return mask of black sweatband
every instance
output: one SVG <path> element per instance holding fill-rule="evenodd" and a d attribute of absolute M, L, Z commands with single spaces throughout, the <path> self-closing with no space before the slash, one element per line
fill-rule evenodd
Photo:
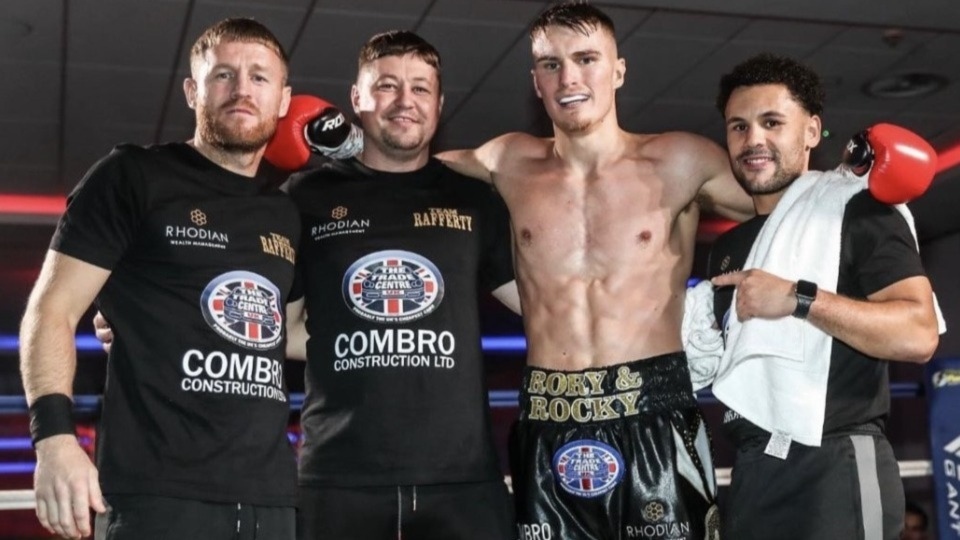
<path fill-rule="evenodd" d="M 41 395 L 29 408 L 30 426 L 30 432 L 33 445 L 46 438 L 57 435 L 66 434 L 75 435 L 75 426 L 73 418 L 73 402 L 69 396 L 59 393 Z"/>

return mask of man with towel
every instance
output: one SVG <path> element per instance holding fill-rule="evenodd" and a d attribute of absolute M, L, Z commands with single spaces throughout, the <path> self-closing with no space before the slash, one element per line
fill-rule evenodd
<path fill-rule="evenodd" d="M 736 178 L 753 199 L 758 215 L 721 236 L 713 247 L 708 268 L 714 288 L 712 314 L 722 330 L 724 349 L 720 364 L 694 366 L 695 388 L 709 384 L 725 407 L 724 429 L 737 448 L 731 488 L 722 513 L 722 537 L 743 540 L 759 538 L 895 538 L 903 522 L 904 495 L 896 460 L 883 431 L 889 405 L 887 361 L 926 363 L 939 342 L 937 306 L 918 254 L 911 216 L 904 206 L 884 204 L 904 201 L 931 181 L 936 158 L 926 142 L 895 126 L 877 125 L 865 134 L 876 154 L 869 181 L 846 170 L 822 172 L 808 170 L 810 153 L 820 140 L 823 91 L 817 74 L 793 60 L 766 54 L 748 59 L 722 78 L 717 104 L 725 119 L 728 154 Z"/>

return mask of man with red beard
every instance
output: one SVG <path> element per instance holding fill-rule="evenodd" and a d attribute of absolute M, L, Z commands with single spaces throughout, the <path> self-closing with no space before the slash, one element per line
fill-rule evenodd
<path fill-rule="evenodd" d="M 30 407 L 32 434 L 38 458 L 35 480 L 38 519 L 50 531 L 71 539 L 91 534 L 89 509 L 97 511 L 96 538 L 113 539 L 192 538 L 217 539 L 248 537 L 293 539 L 297 490 L 295 460 L 286 435 L 289 406 L 283 375 L 287 295 L 293 280 L 299 221 L 295 205 L 258 170 L 264 149 L 288 106 L 287 57 L 273 33 L 250 19 L 227 19 L 207 29 L 191 49 L 191 76 L 183 82 L 187 103 L 197 114 L 193 140 L 145 147 L 121 144 L 92 168 L 71 194 L 25 312 L 21 332 L 23 381 Z M 76 363 L 74 336 L 77 322 L 93 301 L 114 324 L 95 468 L 77 442 L 71 417 L 71 392 Z"/>

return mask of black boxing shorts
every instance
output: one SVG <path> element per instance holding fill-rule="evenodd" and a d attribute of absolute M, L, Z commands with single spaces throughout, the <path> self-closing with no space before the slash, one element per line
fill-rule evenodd
<path fill-rule="evenodd" d="M 716 488 L 708 435 L 693 393 L 685 354 L 673 353 L 630 363 L 572 372 L 526 367 L 520 394 L 521 415 L 511 434 L 510 458 L 520 540 L 667 539 L 713 539 L 718 537 L 718 512 L 715 503 Z"/>

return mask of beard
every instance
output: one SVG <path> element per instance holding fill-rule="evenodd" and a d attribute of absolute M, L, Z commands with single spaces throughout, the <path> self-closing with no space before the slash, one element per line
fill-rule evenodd
<path fill-rule="evenodd" d="M 201 136 L 213 146 L 227 153 L 254 153 L 264 147 L 274 135 L 278 119 L 262 121 L 253 127 L 249 128 L 228 125 L 218 120 L 216 111 L 235 106 L 238 102 L 229 102 L 216 109 L 203 107 L 197 117 L 199 132 Z M 259 113 L 259 109 L 247 103 L 247 107 Z"/>
<path fill-rule="evenodd" d="M 785 168 L 783 164 L 782 154 L 776 148 L 770 148 L 769 154 L 775 167 L 773 173 L 767 181 L 760 181 L 755 178 L 749 178 L 744 171 L 740 160 L 756 155 L 767 155 L 768 151 L 748 150 L 740 154 L 731 164 L 732 171 L 739 185 L 750 195 L 766 195 L 780 192 L 788 188 L 803 172 L 798 168 L 793 169 Z"/>
<path fill-rule="evenodd" d="M 417 134 L 395 134 L 385 130 L 382 134 L 383 145 L 393 150 L 406 151 L 417 150 L 423 145 L 424 137 L 422 131 Z"/>
<path fill-rule="evenodd" d="M 565 121 L 555 123 L 561 132 L 568 134 L 576 134 L 585 132 L 591 124 L 588 121 L 580 119 L 575 119 L 571 120 Z"/>

